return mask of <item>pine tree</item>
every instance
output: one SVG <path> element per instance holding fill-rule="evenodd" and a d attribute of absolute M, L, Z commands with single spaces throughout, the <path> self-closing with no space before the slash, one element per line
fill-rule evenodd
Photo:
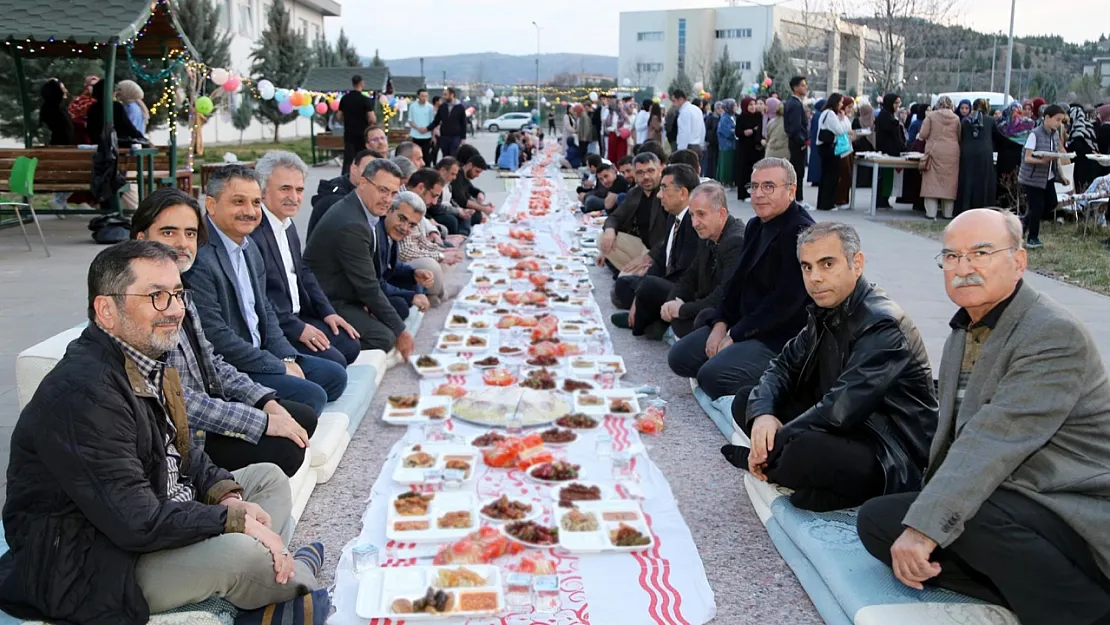
<path fill-rule="evenodd" d="M 680 70 L 678 74 L 674 77 L 668 86 L 667 91 L 668 93 L 672 93 L 677 90 L 682 90 L 692 101 L 696 96 L 692 94 L 694 90 L 692 82 L 684 70 Z"/>
<path fill-rule="evenodd" d="M 727 44 L 721 54 L 712 67 L 708 85 L 711 96 L 714 100 L 719 101 L 737 96 L 740 89 L 741 76 L 731 61 Z"/>
<path fill-rule="evenodd" d="M 314 67 L 336 67 L 341 66 L 340 60 L 336 51 L 322 35 L 316 41 L 313 46 L 314 58 Z"/>
<path fill-rule="evenodd" d="M 345 67 L 362 67 L 362 62 L 356 50 L 347 37 L 343 29 L 341 29 L 335 48 L 336 55 L 338 59 L 338 66 Z"/>
<path fill-rule="evenodd" d="M 313 53 L 308 44 L 304 34 L 298 33 L 292 28 L 290 15 L 283 2 L 275 2 L 270 6 L 266 26 L 251 53 L 252 63 L 251 72 L 255 81 L 267 79 L 276 85 L 287 88 L 294 88 L 302 83 L 313 60 Z M 296 113 L 281 115 L 275 100 L 263 100 L 255 109 L 255 117 L 265 123 L 274 124 L 274 142 L 278 143 L 280 125 L 294 121 Z"/>
<path fill-rule="evenodd" d="M 236 129 L 240 130 L 240 135 L 239 144 L 242 145 L 244 132 L 250 127 L 254 116 L 254 107 L 248 92 L 243 91 L 239 102 L 232 112 L 231 117 L 232 123 Z"/>
<path fill-rule="evenodd" d="M 384 61 L 380 58 L 378 49 L 375 49 L 375 52 L 370 64 L 370 66 L 376 68 L 385 67 Z"/>
<path fill-rule="evenodd" d="M 784 97 L 790 93 L 789 80 L 799 72 L 776 34 L 771 44 L 764 53 L 763 57 L 762 70 L 765 75 L 773 80 L 773 84 L 766 92 L 777 92 Z"/>
<path fill-rule="evenodd" d="M 226 68 L 230 63 L 230 44 L 233 35 L 229 32 L 222 32 L 219 28 L 219 10 L 213 0 L 180 0 L 174 3 L 174 13 L 183 32 L 192 44 L 202 61 L 210 67 Z"/>

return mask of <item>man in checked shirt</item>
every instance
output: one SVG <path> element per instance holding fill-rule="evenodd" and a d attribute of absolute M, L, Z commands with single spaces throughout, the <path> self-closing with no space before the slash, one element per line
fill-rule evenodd
<path fill-rule="evenodd" d="M 277 399 L 273 390 L 257 383 L 216 355 L 204 334 L 195 305 L 189 299 L 177 347 L 167 353 L 167 363 L 180 372 L 193 444 L 204 449 L 216 465 L 231 471 L 253 464 L 269 462 L 278 465 L 286 475 L 292 476 L 303 463 L 310 437 L 315 430 L 318 417 L 309 406 L 297 402 Z M 178 254 L 178 268 L 183 273 L 192 266 L 199 244 L 207 240 L 207 234 L 199 205 L 191 196 L 177 189 L 165 188 L 148 195 L 138 208 L 132 219 L 131 238 L 152 240 L 171 246 Z"/>

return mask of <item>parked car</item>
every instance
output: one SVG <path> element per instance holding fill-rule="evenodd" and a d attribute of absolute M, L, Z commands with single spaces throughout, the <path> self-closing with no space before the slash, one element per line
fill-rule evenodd
<path fill-rule="evenodd" d="M 507 113 L 493 119 L 487 120 L 484 124 L 485 130 L 492 132 L 497 132 L 501 130 L 520 130 L 532 123 L 532 118 L 530 114 L 526 112 L 518 112 L 514 113 Z"/>

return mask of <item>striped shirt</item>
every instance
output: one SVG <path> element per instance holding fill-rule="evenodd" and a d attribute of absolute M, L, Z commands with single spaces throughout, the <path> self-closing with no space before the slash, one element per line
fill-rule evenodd
<path fill-rule="evenodd" d="M 163 388 L 163 383 L 166 365 L 164 361 L 152 359 L 105 330 L 121 349 L 136 365 L 146 380 L 148 391 L 157 397 L 168 425 L 164 441 L 167 460 L 167 499 L 177 502 L 188 502 L 196 499 L 195 490 L 187 480 L 183 480 L 180 475 L 181 457 L 174 444 L 177 432 L 176 428 L 166 409 Z"/>

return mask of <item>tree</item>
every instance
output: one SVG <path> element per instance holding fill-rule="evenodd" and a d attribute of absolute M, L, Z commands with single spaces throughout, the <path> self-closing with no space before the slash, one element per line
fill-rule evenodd
<path fill-rule="evenodd" d="M 630 60 L 623 73 L 623 76 L 628 77 L 635 87 L 649 87 L 654 91 L 656 86 L 655 83 L 659 72 L 655 68 L 661 65 L 649 62 L 642 56 L 638 56 Z"/>
<path fill-rule="evenodd" d="M 336 67 L 341 66 L 340 60 L 336 51 L 323 36 L 319 36 L 314 44 L 313 49 L 315 66 L 320 67 Z"/>
<path fill-rule="evenodd" d="M 741 77 L 730 57 L 728 46 L 726 45 L 721 55 L 714 64 L 709 78 L 707 87 L 714 100 L 718 101 L 736 97 L 740 90 Z"/>
<path fill-rule="evenodd" d="M 67 87 L 71 98 L 76 97 L 82 88 L 84 77 L 88 75 L 102 75 L 103 69 L 99 62 L 80 59 L 23 59 L 23 65 L 32 109 L 30 119 L 32 137 L 34 142 L 41 145 L 49 139 L 49 132 L 45 127 L 39 125 L 39 108 L 41 104 L 40 90 L 44 82 L 49 78 L 56 77 Z M 23 140 L 24 121 L 14 63 L 9 54 L 0 54 L 0 136 Z"/>
<path fill-rule="evenodd" d="M 345 34 L 342 27 L 335 46 L 335 53 L 338 61 L 337 65 L 341 67 L 361 67 L 362 62 L 355 48 L 351 43 Z"/>
<path fill-rule="evenodd" d="M 693 99 L 693 85 L 689 77 L 685 71 L 680 70 L 679 72 L 672 80 L 669 84 L 667 89 L 667 93 L 671 93 L 677 90 L 682 90 L 689 97 Z"/>
<path fill-rule="evenodd" d="M 374 55 L 371 60 L 370 67 L 380 68 L 381 67 L 385 67 L 385 63 L 380 57 L 378 49 L 375 49 Z"/>
<path fill-rule="evenodd" d="M 244 132 L 250 127 L 254 116 L 254 108 L 249 94 L 244 90 L 238 105 L 234 107 L 231 117 L 232 123 L 236 129 L 240 130 L 239 144 L 242 145 Z"/>
<path fill-rule="evenodd" d="M 200 58 L 207 66 L 225 68 L 230 65 L 230 45 L 233 35 L 228 31 L 222 31 L 219 27 L 219 11 L 213 0 L 180 0 L 174 3 L 175 14 L 183 32 L 196 50 Z"/>
<path fill-rule="evenodd" d="M 299 86 L 304 79 L 313 60 L 313 54 L 303 33 L 298 33 L 292 28 L 290 14 L 283 2 L 275 2 L 270 6 L 266 26 L 251 53 L 252 63 L 251 72 L 255 81 L 267 79 L 276 85 Z M 274 142 L 278 143 L 280 125 L 293 121 L 296 114 L 282 115 L 275 100 L 263 100 L 255 109 L 255 117 L 265 123 L 274 124 Z"/>
<path fill-rule="evenodd" d="M 784 96 L 790 93 L 789 81 L 794 76 L 798 74 L 798 70 L 776 33 L 771 44 L 764 52 L 762 63 L 762 70 L 764 75 L 772 79 L 773 82 L 767 93 L 776 92 Z"/>

